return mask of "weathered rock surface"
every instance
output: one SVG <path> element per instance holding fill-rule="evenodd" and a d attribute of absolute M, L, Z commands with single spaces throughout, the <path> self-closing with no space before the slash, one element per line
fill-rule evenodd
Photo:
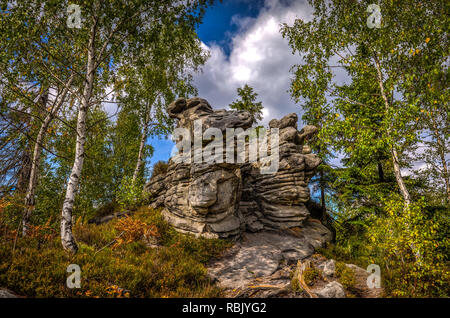
<path fill-rule="evenodd" d="M 314 252 L 315 248 L 322 246 L 327 242 L 331 241 L 331 233 L 323 226 L 311 221 L 307 221 L 302 229 L 297 229 L 297 231 L 264 231 L 256 233 L 245 233 L 239 243 L 237 243 L 219 260 L 212 262 L 208 268 L 209 275 L 215 280 L 224 288 L 229 289 L 241 289 L 249 285 L 255 280 L 269 277 L 280 271 L 286 266 L 293 264 L 300 260 L 310 257 Z M 280 278 L 278 273 L 275 277 L 275 281 L 279 284 L 283 283 L 285 285 L 290 283 L 289 275 L 284 280 Z M 317 235 L 313 238 L 307 234 L 318 231 Z"/>
<path fill-rule="evenodd" d="M 308 184 L 315 171 L 316 167 L 322 162 L 316 155 L 310 153 L 310 149 L 304 145 L 306 139 L 310 138 L 317 132 L 317 128 L 313 126 L 306 126 L 299 132 L 297 128 L 298 117 L 294 112 L 279 120 L 274 119 L 269 122 L 269 127 L 279 129 L 279 170 L 274 174 L 261 174 L 258 168 L 250 164 L 246 164 L 241 168 L 243 181 L 242 197 L 239 208 L 248 226 L 247 229 L 251 231 L 258 231 L 262 229 L 283 229 L 300 226 L 309 215 L 309 212 L 305 205 L 310 197 Z"/>
<path fill-rule="evenodd" d="M 346 296 L 344 287 L 338 282 L 337 281 L 333 281 L 329 283 L 326 286 L 321 289 L 316 291 L 316 295 L 320 298 L 345 298 Z"/>
<path fill-rule="evenodd" d="M 144 187 L 153 208 L 161 207 L 165 218 L 179 231 L 207 237 L 230 238 L 239 237 L 244 231 L 257 232 L 262 230 L 285 229 L 302 226 L 310 214 L 305 204 L 310 198 L 308 184 L 320 162 L 319 158 L 311 152 L 305 141 L 313 136 L 318 129 L 312 125 L 297 131 L 297 115 L 293 113 L 279 120 L 275 119 L 269 122 L 269 127 L 279 129 L 279 170 L 273 174 L 261 174 L 260 167 L 265 163 L 219 163 L 215 162 L 203 163 L 180 163 L 170 158 L 167 173 L 152 178 Z M 224 136 L 223 142 L 225 145 L 227 128 L 250 128 L 253 123 L 252 115 L 245 111 L 214 110 L 206 100 L 197 97 L 189 99 L 179 99 L 168 106 L 168 114 L 178 120 L 178 127 L 189 129 L 191 146 L 194 144 L 195 120 L 202 119 L 201 134 L 209 128 L 218 128 Z M 203 150 L 212 140 L 203 140 Z M 195 158 L 195 151 L 188 154 Z M 224 158 L 226 154 L 218 154 Z M 268 146 L 268 152 L 273 151 Z M 233 153 L 235 157 L 241 154 Z"/>
<path fill-rule="evenodd" d="M 294 287 L 292 283 L 298 269 L 298 264 L 290 258 L 284 258 L 285 254 L 281 252 L 284 248 L 276 243 L 271 245 L 274 236 L 278 236 L 291 243 L 296 240 L 302 241 L 302 238 L 293 238 L 283 231 L 271 231 L 269 235 L 261 240 L 260 233 L 245 233 L 241 243 L 232 247 L 224 256 L 212 262 L 208 269 L 209 275 L 224 289 L 225 297 L 240 298 L 256 297 L 299 298 L 343 298 L 347 297 L 378 298 L 383 295 L 383 288 L 369 288 L 366 283 L 369 274 L 363 268 L 350 264 L 345 264 L 354 270 L 355 285 L 349 290 L 345 289 L 336 275 L 326 275 L 322 269 L 336 262 L 333 260 L 329 260 L 318 254 L 311 255 L 307 249 L 302 260 L 304 264 L 308 262 L 319 269 L 319 275 L 309 287 L 308 292 L 302 288 Z M 254 252 L 258 247 L 258 239 L 263 247 L 261 255 Z M 295 250 L 301 250 L 301 242 L 296 242 Z M 324 241 L 329 238 L 324 236 Z M 268 264 L 266 268 L 263 263 Z"/>
<path fill-rule="evenodd" d="M 319 267 L 322 271 L 324 275 L 328 276 L 332 276 L 335 275 L 335 261 L 332 259 L 329 260 L 321 264 Z"/>
<path fill-rule="evenodd" d="M 21 298 L 15 294 L 11 291 L 7 289 L 4 288 L 0 288 L 0 298 Z"/>

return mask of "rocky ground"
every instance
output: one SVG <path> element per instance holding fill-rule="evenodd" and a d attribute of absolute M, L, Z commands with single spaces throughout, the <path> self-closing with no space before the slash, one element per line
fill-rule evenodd
<path fill-rule="evenodd" d="M 304 228 L 297 228 L 281 231 L 272 231 L 253 233 L 245 233 L 241 241 L 236 244 L 225 253 L 222 258 L 213 261 L 208 268 L 208 273 L 220 286 L 224 288 L 226 297 L 272 297 L 307 298 L 311 297 L 332 298 L 355 297 L 370 298 L 381 297 L 383 289 L 369 289 L 366 283 L 369 273 L 364 269 L 352 264 L 345 265 L 353 270 L 355 282 L 350 291 L 343 287 L 336 274 L 334 260 L 328 260 L 319 254 L 315 254 L 314 250 L 330 240 L 330 232 L 314 219 L 310 219 L 305 224 Z M 294 287 L 292 282 L 297 269 L 299 259 L 301 263 L 309 262 L 313 267 L 318 269 L 319 275 L 310 286 L 307 286 L 309 290 Z"/>

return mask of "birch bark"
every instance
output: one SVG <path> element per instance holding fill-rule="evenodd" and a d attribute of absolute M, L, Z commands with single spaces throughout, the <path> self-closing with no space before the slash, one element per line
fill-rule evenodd
<path fill-rule="evenodd" d="M 61 241 L 64 249 L 72 253 L 77 253 L 78 247 L 72 233 L 72 214 L 76 192 L 78 191 L 79 180 L 82 170 L 85 153 L 86 129 L 86 118 L 91 100 L 95 76 L 95 47 L 94 43 L 95 39 L 97 24 L 97 20 L 95 20 L 91 29 L 88 47 L 87 70 L 83 92 L 78 113 L 77 124 L 77 133 L 74 163 L 69 178 L 65 197 L 62 208 L 61 229 Z"/>
<path fill-rule="evenodd" d="M 59 99 L 55 103 L 53 107 L 47 114 L 39 130 L 35 143 L 32 156 L 31 169 L 24 203 L 23 222 L 22 235 L 26 236 L 29 229 L 30 218 L 34 210 L 35 202 L 35 192 L 41 160 L 42 146 L 48 128 L 51 122 L 54 118 L 64 102 L 66 96 L 73 79 L 73 74 L 69 79 Z M 45 103 L 43 107 L 48 107 Z"/>

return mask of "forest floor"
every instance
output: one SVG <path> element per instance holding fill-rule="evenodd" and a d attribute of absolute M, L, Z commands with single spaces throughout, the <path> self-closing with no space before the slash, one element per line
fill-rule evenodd
<path fill-rule="evenodd" d="M 59 241 L 57 224 L 48 223 L 43 226 L 35 227 L 28 238 L 19 237 L 15 243 L 16 233 L 2 224 L 0 242 L 0 298 L 15 295 L 22 297 L 163 297 L 312 297 L 295 283 L 296 264 L 295 257 L 310 261 L 317 274 L 309 282 L 309 289 L 320 291 L 330 282 L 337 281 L 345 291 L 345 297 L 380 297 L 382 289 L 368 290 L 366 283 L 368 272 L 354 265 L 345 266 L 351 270 L 339 278 L 336 272 L 330 275 L 325 275 L 322 268 L 327 259 L 319 254 L 313 254 L 306 245 L 298 249 L 299 254 L 291 253 L 289 257 L 261 258 L 259 268 L 269 268 L 259 274 L 251 271 L 237 271 L 238 275 L 244 275 L 241 284 L 233 284 L 239 281 L 239 276 L 230 281 L 233 285 L 222 284 L 212 269 L 222 263 L 239 248 L 241 243 L 236 244 L 223 240 L 196 238 L 176 232 L 162 217 L 159 211 L 141 207 L 131 216 L 115 218 L 104 224 L 89 224 L 78 219 L 74 226 L 74 232 L 79 248 L 77 255 L 69 254 L 63 250 Z M 71 289 L 67 287 L 66 282 L 71 273 L 66 272 L 69 264 L 76 264 L 80 266 L 81 287 Z M 253 251 L 258 254 L 262 251 L 256 243 Z M 334 290 L 330 291 L 329 297 L 339 297 Z M 265 247 L 266 254 L 277 254 Z M 253 243 L 257 241 L 255 235 Z"/>

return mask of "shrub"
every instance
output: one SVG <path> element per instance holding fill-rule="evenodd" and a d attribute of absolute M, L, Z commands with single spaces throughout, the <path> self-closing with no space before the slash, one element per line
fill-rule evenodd
<path fill-rule="evenodd" d="M 115 230 L 120 233 L 116 238 L 113 247 L 114 248 L 124 244 L 128 244 L 136 241 L 142 238 L 148 238 L 150 237 L 157 238 L 160 236 L 155 225 L 149 225 L 135 217 L 126 216 L 125 218 L 119 219 L 115 225 Z"/>
<path fill-rule="evenodd" d="M 159 175 L 164 174 L 167 172 L 168 168 L 168 163 L 163 161 L 159 161 L 155 163 L 152 170 L 151 179 Z"/>
<path fill-rule="evenodd" d="M 143 181 L 140 179 L 133 182 L 132 178 L 128 177 L 124 177 L 121 182 L 121 183 L 117 192 L 116 199 L 121 211 L 128 209 L 135 209 L 137 205 L 141 203 L 143 199 Z"/>
<path fill-rule="evenodd" d="M 298 280 L 298 277 L 294 277 L 296 276 L 292 277 L 291 282 L 291 287 L 293 291 L 298 292 L 302 292 L 303 290 Z"/>
<path fill-rule="evenodd" d="M 311 267 L 307 268 L 303 273 L 304 282 L 309 286 L 312 286 L 317 278 L 319 277 L 320 273 L 318 269 L 316 268 L 311 264 Z"/>
<path fill-rule="evenodd" d="M 380 255 L 372 261 L 378 263 L 382 268 L 385 284 L 385 290 L 388 295 L 396 297 L 449 297 L 450 274 L 447 257 L 443 251 L 448 251 L 450 241 L 449 237 L 442 237 L 440 233 L 441 225 L 434 215 L 427 215 L 425 201 L 421 200 L 405 209 L 402 200 L 394 198 L 385 202 L 386 216 L 375 218 L 368 231 L 373 255 Z"/>
<path fill-rule="evenodd" d="M 336 262 L 336 268 L 335 273 L 343 287 L 349 290 L 352 290 L 355 286 L 356 282 L 355 277 L 355 273 L 353 269 L 349 267 L 344 263 L 340 262 Z"/>
<path fill-rule="evenodd" d="M 219 240 L 200 239 L 175 232 L 163 219 L 159 211 L 143 208 L 130 218 L 116 220 L 97 226 L 93 224 L 82 224 L 80 219 L 75 223 L 74 232 L 80 249 L 76 255 L 69 254 L 64 251 L 58 238 L 50 237 L 38 246 L 38 238 L 19 238 L 14 254 L 12 252 L 12 241 L 0 241 L 0 286 L 10 289 L 20 295 L 31 297 L 221 297 L 222 291 L 207 278 L 205 265 L 211 258 L 219 255 L 230 243 Z M 81 289 L 69 289 L 65 286 L 68 275 L 66 271 L 68 264 L 78 264 L 81 269 Z M 160 246 L 156 248 L 149 248 L 139 239 L 148 227 L 160 234 Z M 113 248 L 110 243 L 118 236 L 120 230 L 127 231 L 129 227 L 137 224 L 139 228 L 135 231 L 131 229 L 130 239 Z"/>

